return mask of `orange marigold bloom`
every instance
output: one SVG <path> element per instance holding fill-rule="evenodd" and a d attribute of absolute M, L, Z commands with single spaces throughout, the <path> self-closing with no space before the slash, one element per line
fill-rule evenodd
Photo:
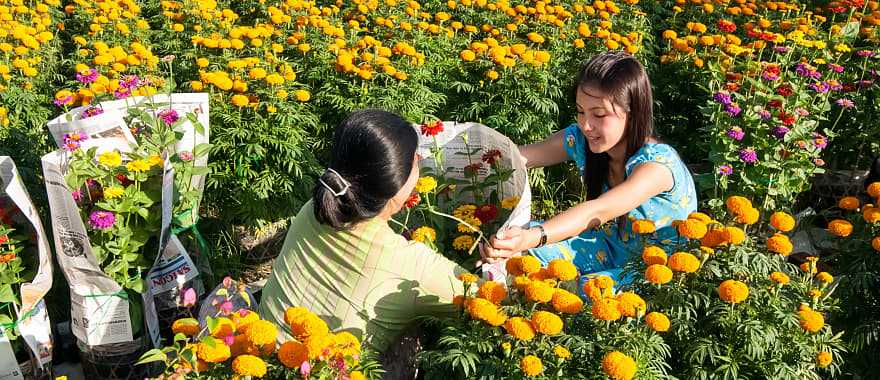
<path fill-rule="evenodd" d="M 525 274 L 531 274 L 537 272 L 541 269 L 541 265 L 540 261 L 536 258 L 532 256 L 522 256 L 519 262 L 520 266 L 520 270 Z"/>
<path fill-rule="evenodd" d="M 486 299 L 495 304 L 500 304 L 507 296 L 507 291 L 503 285 L 497 282 L 493 281 L 487 281 L 481 284 L 477 293 L 477 296 Z"/>
<path fill-rule="evenodd" d="M 665 251 L 661 248 L 656 246 L 649 245 L 644 248 L 642 252 L 642 258 L 645 264 L 649 266 L 651 265 L 658 264 L 665 265 L 667 261 L 667 255 Z"/>
<path fill-rule="evenodd" d="M 795 227 L 796 221 L 790 214 L 783 212 L 778 212 L 773 213 L 770 217 L 770 224 L 777 230 L 782 232 L 786 232 L 790 231 Z"/>
<path fill-rule="evenodd" d="M 196 346 L 196 354 L 199 359 L 209 363 L 220 363 L 228 360 L 231 355 L 230 348 L 221 341 L 215 339 L 213 346 L 203 342 L 198 343 Z"/>
<path fill-rule="evenodd" d="M 301 318 L 310 313 L 308 309 L 303 307 L 290 307 L 285 310 L 284 319 L 288 325 L 292 326 L 295 321 Z"/>
<path fill-rule="evenodd" d="M 753 207 L 749 200 L 741 196 L 730 196 L 725 202 L 727 208 L 732 214 L 737 215 L 741 215 L 747 210 Z"/>
<path fill-rule="evenodd" d="M 637 220 L 632 222 L 632 231 L 637 234 L 650 234 L 655 232 L 656 228 L 652 220 Z"/>
<path fill-rule="evenodd" d="M 235 327 L 232 321 L 228 318 L 224 317 L 216 318 L 216 324 L 210 332 L 211 336 L 218 338 L 224 338 L 230 335 L 232 335 L 235 330 Z"/>
<path fill-rule="evenodd" d="M 610 277 L 606 275 L 601 275 L 595 278 L 595 279 L 597 286 L 601 289 L 612 289 L 615 283 L 614 280 Z"/>
<path fill-rule="evenodd" d="M 875 223 L 880 221 L 880 208 L 873 207 L 872 205 L 866 205 L 863 209 L 863 217 L 866 222 L 871 223 Z"/>
<path fill-rule="evenodd" d="M 523 256 L 517 256 L 509 259 L 505 262 L 505 267 L 508 273 L 509 274 L 515 277 L 524 274 L 522 271 L 520 262 Z"/>
<path fill-rule="evenodd" d="M 577 277 L 578 273 L 577 269 L 572 262 L 562 259 L 554 259 L 549 263 L 547 268 L 552 275 L 561 281 L 568 281 L 573 279 Z"/>
<path fill-rule="evenodd" d="M 799 322 L 801 327 L 806 331 L 811 333 L 815 333 L 821 330 L 824 325 L 824 316 L 820 313 L 810 309 L 808 307 L 802 306 L 798 313 L 800 318 Z"/>
<path fill-rule="evenodd" d="M 563 289 L 555 289 L 551 303 L 556 311 L 560 313 L 575 314 L 579 312 L 583 309 L 584 303 L 582 299 L 577 295 Z"/>
<path fill-rule="evenodd" d="M 585 282 L 583 286 L 583 291 L 591 300 L 595 301 L 602 298 L 602 290 L 597 286 L 595 281 L 592 279 Z"/>
<path fill-rule="evenodd" d="M 654 264 L 649 266 L 646 270 L 645 275 L 646 280 L 655 285 L 661 285 L 667 283 L 672 280 L 673 274 L 669 267 L 661 264 Z"/>
<path fill-rule="evenodd" d="M 693 212 L 688 215 L 687 219 L 694 219 L 702 222 L 707 225 L 713 222 L 713 219 L 708 215 L 704 213 L 700 212 Z"/>
<path fill-rule="evenodd" d="M 877 198 L 880 197 L 880 182 L 873 182 L 868 186 L 867 191 L 869 195 L 873 198 Z"/>
<path fill-rule="evenodd" d="M 746 239 L 745 232 L 741 228 L 733 226 L 725 227 L 727 235 L 727 243 L 734 245 L 742 244 Z"/>
<path fill-rule="evenodd" d="M 531 282 L 531 278 L 530 280 L 527 276 L 521 275 L 520 276 L 516 276 L 514 279 L 514 287 L 519 290 L 523 291 Z"/>
<path fill-rule="evenodd" d="M 637 371 L 637 365 L 634 359 L 618 351 L 614 351 L 606 354 L 603 358 L 602 363 L 603 372 L 613 380 L 631 380 L 635 375 Z"/>
<path fill-rule="evenodd" d="M 775 253 L 785 256 L 789 255 L 793 251 L 793 246 L 788 237 L 782 234 L 776 233 L 767 240 L 766 244 L 769 251 Z"/>
<path fill-rule="evenodd" d="M 775 272 L 771 273 L 770 278 L 773 282 L 781 285 L 785 285 L 789 283 L 790 282 L 790 278 L 785 274 L 781 272 Z"/>
<path fill-rule="evenodd" d="M 665 332 L 669 330 L 670 326 L 670 321 L 666 315 L 662 313 L 656 312 L 650 312 L 645 317 L 645 322 L 647 326 L 656 332 Z"/>
<path fill-rule="evenodd" d="M 830 284 L 833 280 L 833 276 L 831 275 L 827 272 L 821 272 L 816 275 L 816 279 L 820 282 L 826 284 Z"/>
<path fill-rule="evenodd" d="M 261 346 L 275 342 L 277 337 L 277 329 L 273 323 L 262 320 L 251 322 L 247 327 L 245 335 L 250 343 L 254 345 Z"/>
<path fill-rule="evenodd" d="M 841 219 L 837 219 L 832 221 L 828 225 L 828 231 L 833 235 L 840 237 L 848 237 L 852 233 L 853 229 L 853 225 L 848 221 Z"/>
<path fill-rule="evenodd" d="M 545 303 L 551 301 L 554 293 L 554 288 L 542 281 L 532 281 L 525 289 L 525 294 L 527 298 L 531 301 L 541 303 Z"/>
<path fill-rule="evenodd" d="M 880 251 L 880 236 L 876 237 L 874 237 L 871 242 L 872 248 L 876 251 Z"/>
<path fill-rule="evenodd" d="M 256 321 L 261 320 L 259 314 L 249 310 L 243 309 L 238 312 L 232 314 L 231 319 L 236 327 L 236 332 L 243 333 L 250 324 Z"/>
<path fill-rule="evenodd" d="M 744 283 L 734 280 L 726 280 L 719 285 L 718 290 L 719 296 L 723 301 L 734 304 L 744 301 L 748 297 L 749 291 L 748 286 Z"/>
<path fill-rule="evenodd" d="M 293 336 L 302 341 L 313 335 L 323 335 L 328 333 L 329 329 L 325 321 L 319 317 L 311 313 L 308 313 L 301 317 L 294 320 L 290 325 Z"/>
<path fill-rule="evenodd" d="M 760 214 L 758 210 L 754 208 L 750 208 L 745 210 L 742 214 L 737 215 L 736 222 L 744 224 L 749 225 L 755 224 L 760 218 Z"/>
<path fill-rule="evenodd" d="M 822 351 L 817 354 L 817 363 L 820 368 L 824 368 L 828 366 L 832 363 L 833 359 L 832 355 L 830 352 Z"/>
<path fill-rule="evenodd" d="M 563 323 L 560 317 L 553 313 L 545 311 L 537 311 L 533 313 L 531 322 L 535 330 L 545 335 L 555 335 L 560 333 L 563 328 Z"/>
<path fill-rule="evenodd" d="M 693 255 L 689 253 L 685 252 L 677 252 L 670 257 L 669 262 L 669 268 L 674 271 L 688 273 L 694 273 L 699 269 L 700 265 L 700 260 Z"/>
<path fill-rule="evenodd" d="M 845 210 L 857 210 L 860 206 L 860 202 L 858 198 L 851 196 L 841 198 L 838 202 L 838 207 Z"/>
<path fill-rule="evenodd" d="M 593 315 L 596 319 L 607 321 L 613 321 L 619 319 L 621 315 L 617 307 L 618 301 L 610 298 L 602 298 L 598 299 L 594 299 L 591 311 Z"/>
<path fill-rule="evenodd" d="M 200 325 L 198 321 L 194 318 L 184 318 L 173 321 L 172 330 L 174 334 L 181 333 L 187 336 L 193 336 L 199 333 L 200 329 Z"/>
<path fill-rule="evenodd" d="M 713 248 L 726 244 L 730 238 L 728 230 L 725 228 L 714 228 L 707 231 L 701 241 L 701 245 L 706 247 Z"/>
<path fill-rule="evenodd" d="M 517 340 L 526 341 L 531 340 L 536 335 L 531 322 L 521 317 L 514 317 L 507 320 L 504 325 L 504 329 Z"/>
<path fill-rule="evenodd" d="M 628 317 L 638 317 L 644 314 L 646 310 L 646 303 L 640 296 L 632 292 L 624 292 L 617 295 L 616 299 L 618 302 L 618 309 L 621 315 Z"/>
<path fill-rule="evenodd" d="M 524 374 L 530 377 L 536 376 L 542 373 L 544 369 L 543 365 L 540 359 L 533 355 L 528 355 L 523 358 L 520 363 L 520 367 Z"/>
<path fill-rule="evenodd" d="M 705 223 L 699 220 L 695 219 L 689 219 L 677 225 L 677 230 L 680 235 L 690 239 L 701 239 L 706 234 L 708 229 Z"/>

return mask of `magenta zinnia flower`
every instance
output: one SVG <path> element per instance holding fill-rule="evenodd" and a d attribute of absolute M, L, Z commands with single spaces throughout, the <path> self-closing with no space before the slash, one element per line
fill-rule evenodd
<path fill-rule="evenodd" d="M 175 123 L 179 118 L 177 111 L 173 109 L 167 109 L 158 113 L 158 117 L 162 119 L 167 125 L 171 125 Z"/>
<path fill-rule="evenodd" d="M 827 145 L 827 138 L 821 134 L 815 133 L 812 135 L 814 136 L 813 141 L 814 146 L 819 149 L 823 149 L 828 146 Z"/>
<path fill-rule="evenodd" d="M 731 138 L 735 140 L 740 141 L 744 138 L 744 131 L 739 127 L 733 127 L 727 131 L 726 135 Z"/>
<path fill-rule="evenodd" d="M 76 73 L 76 79 L 83 84 L 89 84 L 94 82 L 98 77 L 98 71 L 94 68 L 89 68 L 91 69 Z"/>
<path fill-rule="evenodd" d="M 63 147 L 69 151 L 73 151 L 79 149 L 80 145 L 80 142 L 87 140 L 89 138 L 88 135 L 82 132 L 76 132 L 74 133 L 65 134 L 62 141 Z"/>
<path fill-rule="evenodd" d="M 841 107 L 846 109 L 853 108 L 855 105 L 853 101 L 849 99 L 845 98 L 841 98 L 836 101 L 836 104 Z"/>
<path fill-rule="evenodd" d="M 88 118 L 104 113 L 104 110 L 101 108 L 93 106 L 91 106 L 83 110 L 80 114 L 80 119 L 84 119 Z"/>
<path fill-rule="evenodd" d="M 728 176 L 732 174 L 733 173 L 733 169 L 731 165 L 728 164 L 724 164 L 719 167 L 718 171 L 720 175 L 724 176 Z"/>
<path fill-rule="evenodd" d="M 89 223 L 91 227 L 99 230 L 104 230 L 108 229 L 114 225 L 116 220 L 115 214 L 113 212 L 105 211 L 95 211 L 91 213 L 89 219 Z"/>
<path fill-rule="evenodd" d="M 772 132 L 773 136 L 774 136 L 779 139 L 784 139 L 785 135 L 789 133 L 790 129 L 784 126 L 778 126 L 774 128 Z"/>
<path fill-rule="evenodd" d="M 739 157 L 743 162 L 748 163 L 753 163 L 757 162 L 757 154 L 753 148 L 746 148 L 739 151 Z"/>

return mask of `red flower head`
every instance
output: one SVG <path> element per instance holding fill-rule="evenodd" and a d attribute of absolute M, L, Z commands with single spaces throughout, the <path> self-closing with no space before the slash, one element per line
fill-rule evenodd
<path fill-rule="evenodd" d="M 502 155 L 499 149 L 493 149 L 488 151 L 482 155 L 482 161 L 483 161 L 490 165 L 494 165 L 501 156 Z"/>
<path fill-rule="evenodd" d="M 790 86 L 786 84 L 781 86 L 776 89 L 776 93 L 782 96 L 787 97 L 792 95 L 793 94 L 793 90 Z"/>
<path fill-rule="evenodd" d="M 723 19 L 718 21 L 717 25 L 720 30 L 726 33 L 733 33 L 737 28 L 735 23 L 730 21 L 724 20 Z"/>
<path fill-rule="evenodd" d="M 406 208 L 412 208 L 416 206 L 416 205 L 420 203 L 420 198 L 419 193 L 415 192 L 406 200 L 405 205 Z"/>
<path fill-rule="evenodd" d="M 474 212 L 474 216 L 480 220 L 484 224 L 488 223 L 494 220 L 498 215 L 498 208 L 493 204 L 488 204 L 478 207 Z"/>
<path fill-rule="evenodd" d="M 4 236 L 0 236 L 0 244 L 4 244 L 8 242 L 9 240 L 8 236 L 6 235 L 2 235 Z"/>
<path fill-rule="evenodd" d="M 474 176 L 478 174 L 480 169 L 482 169 L 482 165 L 481 161 L 476 163 L 465 166 L 464 170 L 464 174 L 468 176 Z"/>
<path fill-rule="evenodd" d="M 8 253 L 10 254 L 0 255 L 0 263 L 6 263 L 16 258 L 16 254 L 14 253 Z"/>
<path fill-rule="evenodd" d="M 429 122 L 421 125 L 421 133 L 426 136 L 435 136 L 444 130 L 442 122 L 439 120 Z"/>
<path fill-rule="evenodd" d="M 768 102 L 767 107 L 768 108 L 780 108 L 782 105 L 782 101 L 780 100 L 772 100 Z"/>
<path fill-rule="evenodd" d="M 740 85 L 738 83 L 732 82 L 728 82 L 725 86 L 726 89 L 731 92 L 736 92 L 740 89 Z"/>
<path fill-rule="evenodd" d="M 786 126 L 790 126 L 794 124 L 795 120 L 795 116 L 784 112 L 780 112 L 779 116 L 778 116 L 780 121 Z"/>
<path fill-rule="evenodd" d="M 124 174 L 120 173 L 115 176 L 115 177 L 123 186 L 127 186 L 133 182 L 127 178 Z"/>

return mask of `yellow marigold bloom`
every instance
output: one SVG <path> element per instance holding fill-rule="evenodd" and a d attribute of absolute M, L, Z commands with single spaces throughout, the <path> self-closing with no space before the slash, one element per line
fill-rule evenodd
<path fill-rule="evenodd" d="M 704 213 L 700 212 L 693 212 L 688 215 L 687 219 L 692 219 L 700 221 L 707 225 L 715 221 L 708 215 Z"/>
<path fill-rule="evenodd" d="M 270 74 L 265 77 L 265 82 L 271 86 L 275 86 L 280 85 L 284 83 L 284 77 L 276 73 L 272 73 L 274 74 Z M 305 100 L 306 101 L 309 99 Z"/>
<path fill-rule="evenodd" d="M 523 358 L 520 363 L 520 367 L 523 372 L 526 376 L 533 377 L 537 376 L 543 372 L 544 368 L 542 363 L 540 359 L 533 355 L 528 355 Z"/>
<path fill-rule="evenodd" d="M 551 302 L 555 310 L 560 313 L 575 314 L 579 312 L 583 309 L 584 303 L 579 296 L 563 289 L 555 289 Z"/>
<path fill-rule="evenodd" d="M 457 250 L 468 250 L 473 247 L 476 241 L 475 238 L 469 235 L 462 235 L 455 238 L 453 242 L 453 248 Z"/>
<path fill-rule="evenodd" d="M 520 200 L 521 199 L 517 196 L 511 196 L 513 197 L 506 198 L 501 201 L 501 204 L 502 208 L 506 209 L 511 210 L 516 207 Z"/>
<path fill-rule="evenodd" d="M 624 292 L 617 295 L 616 299 L 618 302 L 618 309 L 621 315 L 633 318 L 638 317 L 644 314 L 646 310 L 646 303 L 640 296 L 632 292 Z"/>
<path fill-rule="evenodd" d="M 612 321 L 620 319 L 621 315 L 618 308 L 618 301 L 610 298 L 601 298 L 597 299 L 594 299 L 591 310 L 592 315 L 597 319 L 605 321 Z"/>
<path fill-rule="evenodd" d="M 563 328 L 563 323 L 561 318 L 557 315 L 553 313 L 545 311 L 537 311 L 533 313 L 531 322 L 535 330 L 545 335 L 555 335 L 560 333 Z"/>
<path fill-rule="evenodd" d="M 746 239 L 745 232 L 741 228 L 733 226 L 724 227 L 727 234 L 727 243 L 734 245 L 742 244 Z"/>
<path fill-rule="evenodd" d="M 459 280 L 467 284 L 473 283 L 477 282 L 479 278 L 475 275 L 470 273 L 463 273 L 458 276 Z"/>
<path fill-rule="evenodd" d="M 349 375 L 349 379 L 352 380 L 366 380 L 366 376 L 360 371 L 352 371 Z"/>
<path fill-rule="evenodd" d="M 514 287 L 520 291 L 524 291 L 529 284 L 533 281 L 526 276 L 524 275 L 519 275 L 514 278 Z"/>
<path fill-rule="evenodd" d="M 821 272 L 816 275 L 816 279 L 820 282 L 826 284 L 830 284 L 833 280 L 833 276 L 831 275 L 827 272 Z"/>
<path fill-rule="evenodd" d="M 680 235 L 690 239 L 701 239 L 707 232 L 707 227 L 705 223 L 699 220 L 693 219 L 688 219 L 677 225 L 677 230 Z"/>
<path fill-rule="evenodd" d="M 831 221 L 828 225 L 828 231 L 833 235 L 840 237 L 848 237 L 852 233 L 853 229 L 853 225 L 849 222 L 845 220 L 841 219 Z"/>
<path fill-rule="evenodd" d="M 575 279 L 578 275 L 577 268 L 569 261 L 562 259 L 553 259 L 548 265 L 548 270 L 553 276 L 561 281 L 567 281 Z"/>
<path fill-rule="evenodd" d="M 121 155 L 116 151 L 112 151 L 110 152 L 104 152 L 98 156 L 98 162 L 103 165 L 110 168 L 114 168 L 120 166 L 122 162 Z"/>
<path fill-rule="evenodd" d="M 221 341 L 219 340 L 215 340 L 213 346 L 203 342 L 198 343 L 196 346 L 196 354 L 198 358 L 208 363 L 220 363 L 228 360 L 231 355 L 230 348 Z"/>
<path fill-rule="evenodd" d="M 880 198 L 880 182 L 873 182 L 868 186 L 867 191 L 869 195 L 873 198 Z"/>
<path fill-rule="evenodd" d="M 284 321 L 292 328 L 292 326 L 295 322 L 309 314 L 310 314 L 309 310 L 303 307 L 288 307 L 285 311 L 284 317 Z"/>
<path fill-rule="evenodd" d="M 824 325 L 824 316 L 820 313 L 810 309 L 809 307 L 802 306 L 798 313 L 800 318 L 799 323 L 802 328 L 806 331 L 811 333 L 815 333 L 821 330 Z"/>
<path fill-rule="evenodd" d="M 486 77 L 491 80 L 496 80 L 498 79 L 500 75 L 497 71 L 493 70 L 490 70 L 485 73 Z"/>
<path fill-rule="evenodd" d="M 476 58 L 476 54 L 472 51 L 467 49 L 462 51 L 461 50 L 460 56 L 461 60 L 469 62 L 472 61 Z"/>
<path fill-rule="evenodd" d="M 677 252 L 670 257 L 668 262 L 669 268 L 676 272 L 693 273 L 699 269 L 700 265 L 700 260 L 690 253 L 684 252 Z"/>
<path fill-rule="evenodd" d="M 677 34 L 675 31 L 671 30 L 666 30 L 662 33 L 662 37 L 665 39 L 672 40 L 677 38 Z"/>
<path fill-rule="evenodd" d="M 245 106 L 249 104 L 249 100 L 248 97 L 240 94 L 236 94 L 231 97 L 231 101 L 233 105 L 240 107 L 241 107 Z"/>
<path fill-rule="evenodd" d="M 361 351 L 361 344 L 357 337 L 347 331 L 343 331 L 332 335 L 334 343 L 334 353 L 338 358 L 353 357 L 360 355 Z"/>
<path fill-rule="evenodd" d="M 538 272 L 541 268 L 541 264 L 539 260 L 532 256 L 522 256 L 519 261 L 519 268 L 522 273 L 526 274 L 530 274 Z"/>
<path fill-rule="evenodd" d="M 476 209 L 476 206 L 472 204 L 464 204 L 457 207 L 453 212 L 453 216 L 458 217 L 456 218 L 464 219 L 468 217 L 474 217 Z"/>
<path fill-rule="evenodd" d="M 312 360 L 321 358 L 324 354 L 324 349 L 331 348 L 334 342 L 330 334 L 323 334 L 321 335 L 314 335 L 310 336 L 303 342 L 306 347 L 308 354 L 309 359 Z"/>
<path fill-rule="evenodd" d="M 614 280 L 610 277 L 606 275 L 601 275 L 595 278 L 595 279 L 597 286 L 601 289 L 611 289 L 614 285 L 615 284 Z"/>
<path fill-rule="evenodd" d="M 291 325 L 291 330 L 294 337 L 301 341 L 303 341 L 309 337 L 315 335 L 324 335 L 328 333 L 329 329 L 326 323 L 319 317 L 313 314 L 309 313 L 295 319 Z"/>
<path fill-rule="evenodd" d="M 541 303 L 551 302 L 554 292 L 554 288 L 542 281 L 532 281 L 525 287 L 525 294 L 527 298 L 531 301 Z"/>
<path fill-rule="evenodd" d="M 656 228 L 654 224 L 651 220 L 637 220 L 632 223 L 632 232 L 639 234 L 650 234 L 655 232 Z"/>
<path fill-rule="evenodd" d="M 636 362 L 630 357 L 618 351 L 608 352 L 603 358 L 602 363 L 603 372 L 613 380 L 630 380 L 635 376 L 637 369 Z"/>
<path fill-rule="evenodd" d="M 124 194 L 124 190 L 122 187 L 118 186 L 111 186 L 103 189 L 103 194 L 104 198 L 109 199 L 114 199 L 119 197 L 123 195 Z"/>
<path fill-rule="evenodd" d="M 457 228 L 458 232 L 465 233 L 469 233 L 476 232 L 483 223 L 477 218 L 473 216 L 468 216 L 461 219 L 466 223 L 458 223 Z"/>
<path fill-rule="evenodd" d="M 832 355 L 830 352 L 822 351 L 817 354 L 817 358 L 816 358 L 818 366 L 821 368 L 823 368 L 827 367 L 832 363 L 833 359 Z"/>
<path fill-rule="evenodd" d="M 748 297 L 749 291 L 748 286 L 744 283 L 730 279 L 721 283 L 718 288 L 719 297 L 724 301 L 729 303 L 736 304 L 742 302 Z"/>
<path fill-rule="evenodd" d="M 480 285 L 476 296 L 486 299 L 495 304 L 500 304 L 507 296 L 507 291 L 503 285 L 495 281 L 487 281 Z"/>
<path fill-rule="evenodd" d="M 433 177 L 429 176 L 419 177 L 415 187 L 415 190 L 420 193 L 427 193 L 435 189 L 437 185 L 437 181 Z"/>
<path fill-rule="evenodd" d="M 144 172 L 150 169 L 151 167 L 150 163 L 145 160 L 135 160 L 126 164 L 126 168 L 129 172 L 138 173 Z"/>
<path fill-rule="evenodd" d="M 743 214 L 737 215 L 735 219 L 738 223 L 749 225 L 755 224 L 760 218 L 760 214 L 758 210 L 754 208 L 749 208 L 744 211 Z"/>
<path fill-rule="evenodd" d="M 672 280 L 673 275 L 672 270 L 668 267 L 664 265 L 660 264 L 654 264 L 649 266 L 646 270 L 645 275 L 646 280 L 653 284 L 658 285 L 665 284 Z"/>
<path fill-rule="evenodd" d="M 535 332 L 530 321 L 520 317 L 514 317 L 507 320 L 504 325 L 506 332 L 518 340 L 523 341 L 531 340 L 535 336 Z"/>
<path fill-rule="evenodd" d="M 218 338 L 223 338 L 230 335 L 234 334 L 235 328 L 234 323 L 229 319 L 225 317 L 221 317 L 216 319 L 216 325 L 210 331 L 211 336 Z"/>
<path fill-rule="evenodd" d="M 310 92 L 305 90 L 297 90 L 294 92 L 294 96 L 298 101 L 303 102 L 307 102 L 310 100 L 311 96 Z"/>
<path fill-rule="evenodd" d="M 249 342 L 252 344 L 260 346 L 276 342 L 277 335 L 277 328 L 270 322 L 262 320 L 251 322 L 246 330 L 246 336 Z"/>
<path fill-rule="evenodd" d="M 236 327 L 236 332 L 243 333 L 250 324 L 256 321 L 260 320 L 259 314 L 255 312 L 248 310 L 244 309 L 231 315 L 231 319 Z"/>
<path fill-rule="evenodd" d="M 662 313 L 656 312 L 650 312 L 645 317 L 645 322 L 647 326 L 656 332 L 665 332 L 669 330 L 670 326 L 670 321 L 666 315 Z"/>
<path fill-rule="evenodd" d="M 266 364 L 261 358 L 251 355 L 243 355 L 236 357 L 232 364 L 232 368 L 235 373 L 240 376 L 263 377 L 266 373 L 267 369 Z"/>
<path fill-rule="evenodd" d="M 772 281 L 777 284 L 781 285 L 785 285 L 789 283 L 790 282 L 790 278 L 785 274 L 781 272 L 773 272 L 770 276 L 771 281 Z"/>
<path fill-rule="evenodd" d="M 422 226 L 413 231 L 411 236 L 413 240 L 424 243 L 434 242 L 436 239 L 436 232 L 433 228 L 426 226 Z"/>
<path fill-rule="evenodd" d="M 741 196 L 730 196 L 725 202 L 727 208 L 732 214 L 737 215 L 741 215 L 747 210 L 753 207 L 751 202 L 747 199 Z"/>
<path fill-rule="evenodd" d="M 793 246 L 788 237 L 782 234 L 777 233 L 768 238 L 766 245 L 769 251 L 775 253 L 785 256 L 789 255 L 793 251 Z"/>
<path fill-rule="evenodd" d="M 860 206 L 860 202 L 858 198 L 852 196 L 848 196 L 840 199 L 838 203 L 838 207 L 845 210 L 857 210 Z"/>
<path fill-rule="evenodd" d="M 198 321 L 194 318 L 184 318 L 173 321 L 172 330 L 175 334 L 179 333 L 183 334 L 187 336 L 194 336 L 200 332 L 200 326 Z"/>
<path fill-rule="evenodd" d="M 770 217 L 770 224 L 777 230 L 782 232 L 786 232 L 790 231 L 794 228 L 796 223 L 793 217 L 787 213 L 783 212 L 774 212 Z"/>
<path fill-rule="evenodd" d="M 555 356 L 562 359 L 567 359 L 571 357 L 571 355 L 570 351 L 566 348 L 560 345 L 556 345 L 558 346 L 555 346 L 553 351 Z"/>
<path fill-rule="evenodd" d="M 667 261 L 667 256 L 665 251 L 661 247 L 650 245 L 643 248 L 642 255 L 643 262 L 648 266 L 652 265 L 657 264 L 665 265 Z"/>

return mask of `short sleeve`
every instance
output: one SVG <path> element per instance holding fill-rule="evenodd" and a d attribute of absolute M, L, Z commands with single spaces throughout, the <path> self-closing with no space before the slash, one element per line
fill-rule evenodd
<path fill-rule="evenodd" d="M 586 156 L 585 158 L 586 141 L 577 124 L 573 124 L 564 129 L 564 140 L 563 142 L 564 148 L 569 158 L 575 162 L 582 174 L 585 167 Z"/>
<path fill-rule="evenodd" d="M 627 162 L 625 169 L 627 177 L 641 164 L 649 162 L 660 164 L 668 169 L 673 177 L 673 187 L 666 192 L 674 191 L 680 178 L 676 174 L 676 164 L 679 159 L 677 153 L 669 145 L 663 144 L 646 144 L 631 157 Z"/>
<path fill-rule="evenodd" d="M 412 260 L 406 268 L 402 268 L 403 276 L 417 281 L 419 293 L 415 301 L 415 310 L 418 315 L 441 315 L 453 313 L 458 309 L 452 303 L 453 297 L 457 294 L 461 294 L 461 283 L 457 278 L 457 276 L 468 271 L 424 245 L 420 243 L 408 244 L 406 253 Z"/>

